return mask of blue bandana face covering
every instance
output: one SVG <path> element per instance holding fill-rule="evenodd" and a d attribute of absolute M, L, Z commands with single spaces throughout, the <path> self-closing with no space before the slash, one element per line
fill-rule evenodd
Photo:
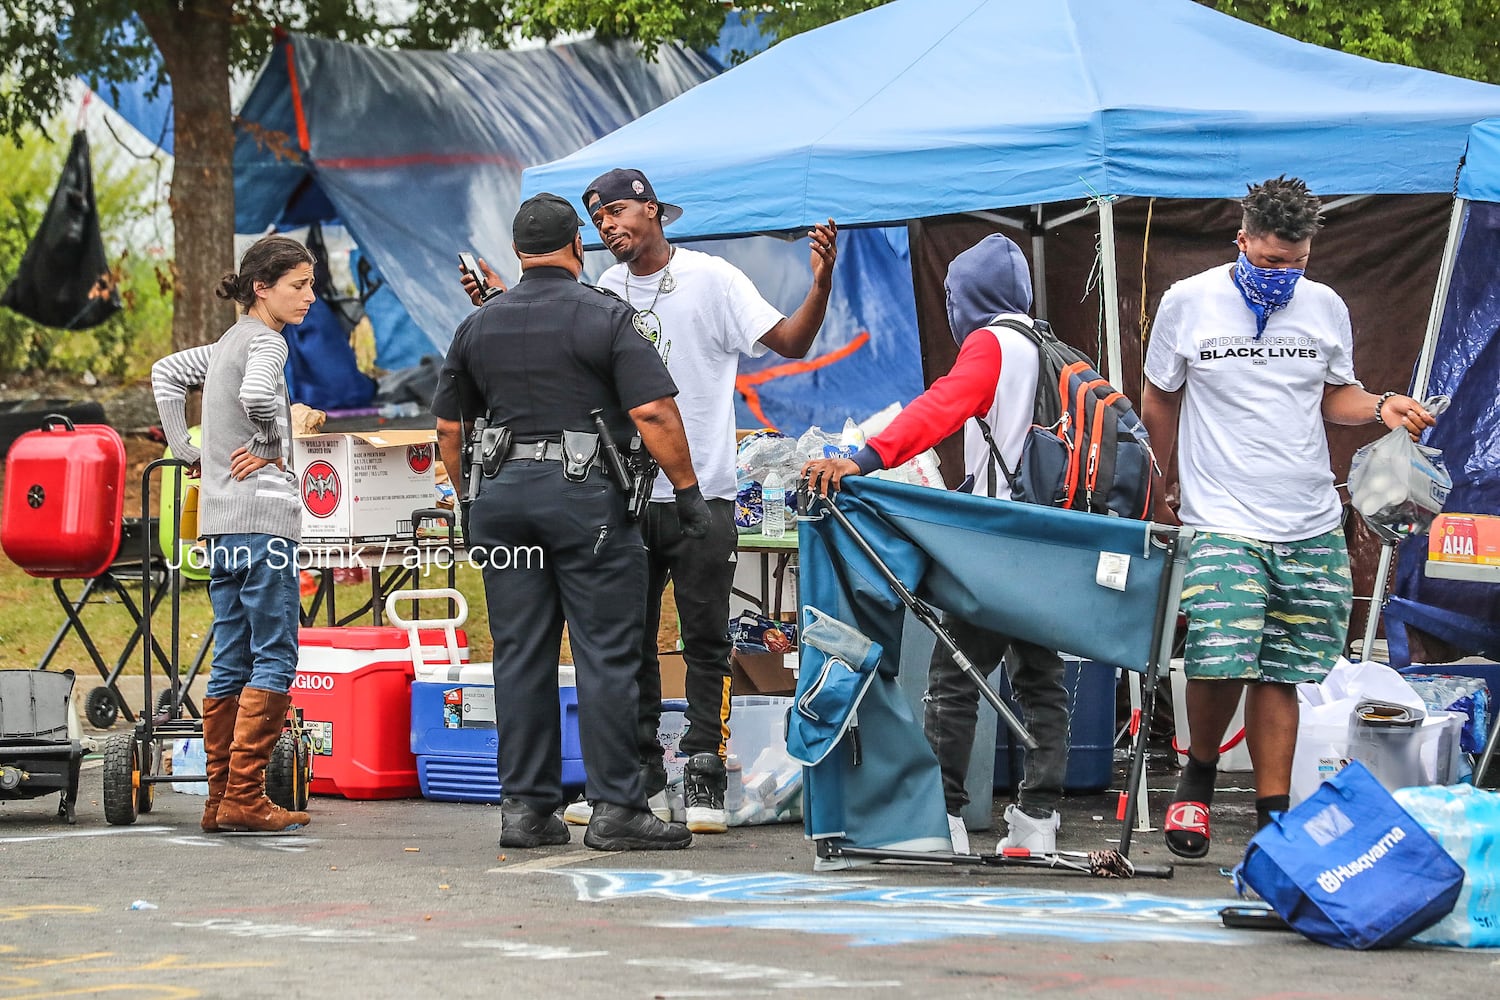
<path fill-rule="evenodd" d="M 1263 334 L 1270 316 L 1282 309 L 1291 301 L 1296 284 L 1306 270 L 1298 268 L 1260 268 L 1250 263 L 1242 251 L 1235 265 L 1233 273 L 1234 282 L 1246 304 L 1256 316 L 1257 339 Z"/>

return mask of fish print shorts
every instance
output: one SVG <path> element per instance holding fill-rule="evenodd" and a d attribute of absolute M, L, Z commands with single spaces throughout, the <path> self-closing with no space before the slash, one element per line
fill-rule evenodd
<path fill-rule="evenodd" d="M 1320 681 L 1344 651 L 1352 599 L 1352 579 L 1343 531 L 1338 529 L 1315 537 L 1292 542 L 1265 542 L 1225 533 L 1199 532 L 1191 544 L 1181 606 L 1187 617 L 1185 668 L 1188 678 L 1288 682 Z"/>

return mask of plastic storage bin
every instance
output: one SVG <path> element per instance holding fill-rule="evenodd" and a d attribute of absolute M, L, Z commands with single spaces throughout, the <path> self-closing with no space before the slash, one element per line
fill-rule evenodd
<path fill-rule="evenodd" d="M 1070 746 L 1064 789 L 1073 792 L 1099 792 L 1109 787 L 1112 775 L 1115 710 L 1115 670 L 1107 666 L 1064 655 L 1065 678 L 1070 716 Z M 1010 739 L 1008 729 L 1002 724 L 998 730 L 993 786 L 996 791 L 1018 788 L 1023 774 L 1025 749 Z M 1001 692 L 1018 716 L 1025 718 L 1010 692 L 1007 679 Z"/>
<path fill-rule="evenodd" d="M 291 691 L 294 706 L 302 710 L 314 753 L 311 792 L 360 799 L 416 797 L 420 792 L 416 763 L 411 748 L 413 657 L 407 630 L 392 627 L 301 628 L 298 670 Z M 421 660 L 448 668 L 449 658 L 443 629 L 421 628 L 419 634 Z M 467 662 L 467 639 L 458 631 L 459 661 Z"/>
<path fill-rule="evenodd" d="M 786 732 L 786 714 L 794 702 L 792 697 L 749 695 L 731 697 L 730 735 L 726 753 L 737 755 L 742 764 L 747 766 L 756 759 L 765 748 L 773 744 L 785 748 Z"/>
<path fill-rule="evenodd" d="M 425 665 L 417 671 L 410 690 L 410 749 L 415 758 L 417 779 L 422 797 L 435 800 L 498 803 L 503 796 L 497 773 L 498 742 L 491 663 L 467 664 L 456 670 L 445 664 Z M 578 723 L 577 696 L 573 666 L 563 665 L 558 669 L 559 705 L 562 736 L 562 780 L 565 787 L 581 787 L 585 782 Z"/>

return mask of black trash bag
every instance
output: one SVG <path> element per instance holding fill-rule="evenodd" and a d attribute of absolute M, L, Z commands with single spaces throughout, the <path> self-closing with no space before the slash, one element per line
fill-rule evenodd
<path fill-rule="evenodd" d="M 74 134 L 71 149 L 45 215 L 0 303 L 44 326 L 66 329 L 84 329 L 99 325 L 121 309 L 119 296 L 107 262 L 93 188 L 89 147 L 86 135 L 81 131 Z"/>

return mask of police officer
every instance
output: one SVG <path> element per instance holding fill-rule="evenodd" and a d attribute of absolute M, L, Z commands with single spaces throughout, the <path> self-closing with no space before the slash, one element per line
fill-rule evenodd
<path fill-rule="evenodd" d="M 685 532 L 707 533 L 710 515 L 694 474 L 671 379 L 654 347 L 632 326 L 633 310 L 614 294 L 578 283 L 583 257 L 580 220 L 564 198 L 542 193 L 522 203 L 513 225 L 514 248 L 523 269 L 518 285 L 471 314 L 458 328 L 446 359 L 434 403 L 440 453 L 460 496 L 466 495 L 461 441 L 476 417 L 487 417 L 493 442 L 511 435 L 497 472 L 486 468 L 467 518 L 471 559 L 482 566 L 493 646 L 499 776 L 503 789 L 500 846 L 530 847 L 568 843 L 568 828 L 554 812 L 564 804 L 556 675 L 563 623 L 566 619 L 575 661 L 587 797 L 598 802 L 583 839 L 588 848 L 607 851 L 684 848 L 693 839 L 685 827 L 664 823 L 647 810 L 635 747 L 636 672 L 646 585 L 646 560 L 639 529 L 627 517 L 624 493 L 607 477 L 592 411 L 600 409 L 614 441 L 625 442 L 636 432 L 674 485 Z"/>

